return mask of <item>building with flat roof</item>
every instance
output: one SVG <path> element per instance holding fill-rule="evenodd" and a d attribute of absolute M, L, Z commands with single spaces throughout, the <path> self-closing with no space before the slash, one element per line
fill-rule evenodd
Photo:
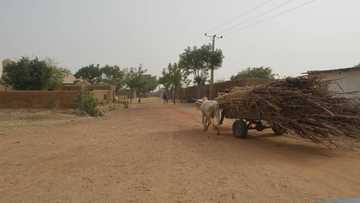
<path fill-rule="evenodd" d="M 360 64 L 358 65 L 350 68 L 346 68 L 334 69 L 324 70 L 308 71 L 307 74 L 311 77 L 317 77 L 323 80 L 330 81 L 329 89 L 337 94 L 342 95 L 346 97 L 353 97 L 360 98 Z"/>

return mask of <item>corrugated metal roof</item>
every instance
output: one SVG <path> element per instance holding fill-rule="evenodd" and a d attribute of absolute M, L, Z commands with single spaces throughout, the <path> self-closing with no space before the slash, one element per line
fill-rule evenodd
<path fill-rule="evenodd" d="M 324 73 L 339 72 L 355 71 L 360 71 L 360 65 L 356 65 L 358 66 L 347 68 L 342 68 L 334 69 L 324 70 L 320 70 L 308 71 L 307 74 L 319 74 Z"/>

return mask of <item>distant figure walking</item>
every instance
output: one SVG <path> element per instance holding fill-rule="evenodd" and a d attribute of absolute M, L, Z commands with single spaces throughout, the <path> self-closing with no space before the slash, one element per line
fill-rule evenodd
<path fill-rule="evenodd" d="M 163 101 L 164 103 L 168 103 L 168 97 L 165 91 L 162 96 L 163 97 Z"/>

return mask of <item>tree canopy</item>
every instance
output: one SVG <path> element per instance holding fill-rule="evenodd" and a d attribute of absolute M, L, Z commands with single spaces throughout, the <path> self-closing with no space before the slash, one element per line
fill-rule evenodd
<path fill-rule="evenodd" d="M 270 67 L 250 67 L 242 71 L 231 77 L 231 80 L 235 80 L 252 79 L 261 79 L 270 80 L 275 79 L 275 75 Z"/>
<path fill-rule="evenodd" d="M 169 63 L 167 69 L 163 69 L 162 74 L 162 75 L 159 79 L 159 84 L 162 84 L 164 87 L 167 94 L 170 93 L 172 94 L 174 103 L 175 103 L 176 93 L 177 89 L 181 87 L 184 84 L 188 84 L 187 75 L 183 69 L 175 63 L 173 64 Z"/>
<path fill-rule="evenodd" d="M 76 78 L 80 78 L 86 80 L 91 83 L 93 84 L 98 82 L 101 81 L 101 77 L 102 73 L 100 69 L 100 65 L 99 64 L 95 65 L 94 64 L 90 64 L 90 65 L 83 67 L 78 70 L 75 75 Z"/>
<path fill-rule="evenodd" d="M 124 71 L 119 68 L 119 67 L 115 65 L 115 66 L 106 65 L 100 69 L 101 73 L 102 73 L 101 80 L 103 82 L 116 86 L 117 89 L 120 89 L 125 83 L 124 78 L 125 80 L 125 75 Z"/>
<path fill-rule="evenodd" d="M 164 89 L 168 92 L 169 90 L 172 85 L 173 81 L 172 82 L 171 72 L 170 74 L 172 64 L 171 63 L 169 64 L 167 70 L 165 67 L 162 71 L 162 75 L 159 79 L 159 84 L 163 85 Z"/>
<path fill-rule="evenodd" d="M 149 74 L 146 74 L 147 70 L 142 68 L 142 66 L 137 67 L 139 68 L 130 68 L 126 70 L 125 85 L 129 88 L 131 93 L 134 94 L 134 97 L 139 96 L 143 96 L 147 93 L 152 91 L 157 88 L 158 82 L 156 76 L 153 76 Z"/>
<path fill-rule="evenodd" d="M 76 78 L 80 78 L 88 81 L 92 84 L 101 83 L 101 82 L 113 85 L 117 88 L 117 90 L 121 88 L 125 83 L 125 74 L 124 70 L 121 70 L 119 66 L 115 65 L 106 65 L 102 67 L 100 67 L 99 63 L 98 65 L 90 64 L 90 65 L 80 68 L 75 75 Z"/>
<path fill-rule="evenodd" d="M 210 45 L 204 45 L 199 48 L 195 46 L 191 48 L 191 47 L 186 48 L 180 56 L 179 62 L 179 66 L 189 75 L 193 75 L 193 82 L 198 85 L 205 84 L 209 76 L 209 72 L 211 68 L 218 69 L 222 64 L 224 56 L 222 52 L 219 48 L 213 52 Z"/>
<path fill-rule="evenodd" d="M 65 74 L 65 69 L 58 68 L 53 64 L 48 61 L 44 60 L 40 60 L 39 58 L 30 59 L 26 57 L 22 57 L 17 61 L 12 61 L 7 63 L 4 67 L 2 79 L 6 84 L 11 86 L 15 89 L 20 90 L 45 90 L 54 89 L 58 88 L 62 84 Z"/>
<path fill-rule="evenodd" d="M 156 76 L 153 76 L 149 74 L 146 74 L 147 70 L 142 68 L 141 66 L 137 68 L 133 68 L 123 69 L 116 65 L 106 65 L 102 67 L 98 65 L 91 64 L 80 69 L 78 71 L 75 75 L 77 78 L 81 78 L 86 80 L 93 84 L 100 83 L 105 83 L 110 84 L 116 86 L 116 89 L 119 90 L 122 88 L 128 88 L 130 92 L 135 97 L 144 95 L 153 90 L 157 87 L 158 83 Z"/>
<path fill-rule="evenodd" d="M 140 79 L 144 81 L 142 85 L 139 89 L 140 96 L 144 96 L 148 93 L 154 90 L 155 90 L 158 85 L 158 82 L 157 77 L 150 74 L 144 74 Z"/>

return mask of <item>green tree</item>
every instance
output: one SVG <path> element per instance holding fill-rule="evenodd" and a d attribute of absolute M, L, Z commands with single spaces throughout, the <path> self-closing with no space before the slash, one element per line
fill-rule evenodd
<path fill-rule="evenodd" d="M 62 69 L 57 68 L 54 64 L 51 64 L 44 60 L 39 60 L 39 58 L 31 59 L 25 57 L 21 57 L 18 61 L 14 61 L 7 63 L 4 67 L 3 73 L 4 73 L 2 77 L 4 82 L 9 85 L 18 90 L 49 90 L 58 88 L 62 83 L 64 77 L 64 73 Z"/>
<path fill-rule="evenodd" d="M 141 99 L 140 98 L 157 87 L 158 83 L 156 77 L 157 76 L 152 76 L 149 74 L 144 74 L 148 71 L 147 70 L 142 68 L 142 66 L 137 67 L 139 68 L 131 68 L 126 71 L 125 83 L 126 85 L 130 90 L 131 98 L 135 98 L 138 97 L 140 103 Z"/>
<path fill-rule="evenodd" d="M 46 89 L 52 90 L 56 89 L 61 86 L 61 85 L 68 70 L 54 67 L 51 67 L 50 72 L 51 76 L 52 75 L 49 79 L 46 86 L 47 87 Z"/>
<path fill-rule="evenodd" d="M 159 84 L 163 85 L 164 89 L 166 94 L 168 94 L 171 86 L 172 84 L 170 70 L 171 65 L 170 63 L 167 69 L 164 68 L 162 71 L 162 75 L 159 79 Z"/>
<path fill-rule="evenodd" d="M 136 98 L 137 96 L 137 92 L 142 85 L 141 76 L 146 72 L 142 69 L 141 65 L 139 68 L 130 68 L 126 70 L 125 85 L 129 88 L 130 92 L 130 97 L 132 98 Z"/>
<path fill-rule="evenodd" d="M 50 69 L 50 70 L 52 77 L 50 77 L 47 84 L 47 88 L 50 89 L 57 89 L 62 83 L 64 79 L 64 78 L 67 74 L 71 74 L 71 71 L 67 69 L 58 67 L 56 63 L 51 59 L 47 58 L 49 59 L 45 59 L 46 64 L 47 64 Z"/>
<path fill-rule="evenodd" d="M 93 64 L 86 66 L 79 69 L 75 75 L 76 78 L 80 78 L 86 80 L 92 84 L 94 84 L 101 81 L 101 77 L 102 73 L 100 67 L 100 65 L 98 64 L 96 65 Z"/>
<path fill-rule="evenodd" d="M 189 47 L 185 49 L 183 53 L 180 55 L 179 64 L 188 74 L 193 76 L 193 82 L 197 85 L 199 85 L 206 82 L 208 75 L 208 71 L 205 62 L 205 57 L 202 55 L 203 53 L 200 49 L 195 46 L 193 48 Z"/>
<path fill-rule="evenodd" d="M 156 76 L 153 76 L 149 74 L 144 74 L 141 78 L 142 82 L 143 80 L 142 86 L 139 87 L 139 90 L 140 96 L 144 96 L 148 93 L 154 90 L 155 90 L 158 85 L 158 81 Z"/>
<path fill-rule="evenodd" d="M 275 79 L 275 75 L 270 67 L 250 67 L 246 69 L 231 77 L 231 80 L 236 80 L 253 79 L 259 79 L 270 80 Z"/>
<path fill-rule="evenodd" d="M 104 82 L 115 86 L 117 91 L 124 85 L 125 74 L 123 70 L 122 70 L 117 66 L 111 66 L 107 65 L 101 68 L 102 77 L 102 81 Z"/>
<path fill-rule="evenodd" d="M 198 96 L 200 96 L 200 90 L 201 86 L 205 85 L 205 84 L 208 79 L 209 75 L 209 71 L 217 69 L 222 66 L 224 56 L 221 50 L 219 49 L 212 51 L 212 47 L 209 45 L 204 45 L 199 48 L 195 46 L 193 48 L 189 47 L 180 55 L 179 66 L 184 69 L 187 75 L 192 75 L 193 81 L 198 87 Z"/>
<path fill-rule="evenodd" d="M 176 103 L 176 94 L 178 90 L 182 85 L 187 83 L 187 76 L 184 70 L 179 67 L 176 63 L 172 64 L 170 62 L 167 68 L 168 69 L 163 69 L 162 74 L 162 75 L 159 80 L 159 84 L 163 85 L 167 95 L 172 95 L 173 102 Z"/>

